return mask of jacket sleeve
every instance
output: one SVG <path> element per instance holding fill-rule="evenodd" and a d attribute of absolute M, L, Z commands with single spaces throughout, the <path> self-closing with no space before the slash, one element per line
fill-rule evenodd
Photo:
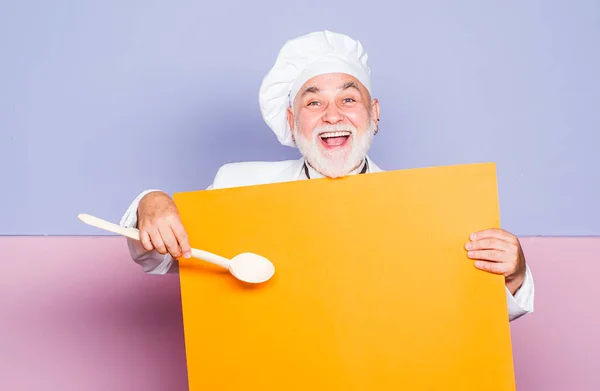
<path fill-rule="evenodd" d="M 523 283 L 520 288 L 516 291 L 514 297 L 506 287 L 506 294 L 508 309 L 509 321 L 512 321 L 526 314 L 533 312 L 534 308 L 534 284 L 532 275 L 528 265 L 526 267 L 526 275 Z"/>

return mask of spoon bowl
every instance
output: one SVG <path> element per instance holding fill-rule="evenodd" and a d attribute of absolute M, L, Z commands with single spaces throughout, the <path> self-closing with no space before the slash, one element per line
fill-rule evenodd
<path fill-rule="evenodd" d="M 250 283 L 262 283 L 270 279 L 274 275 L 275 269 L 273 264 L 268 259 L 257 254 L 247 252 L 239 254 L 232 258 L 229 264 L 229 271 L 239 280 Z"/>

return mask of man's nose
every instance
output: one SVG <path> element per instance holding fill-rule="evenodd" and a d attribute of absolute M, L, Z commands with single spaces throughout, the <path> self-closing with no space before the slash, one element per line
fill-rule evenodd
<path fill-rule="evenodd" d="M 327 108 L 323 116 L 323 121 L 332 124 L 336 124 L 342 121 L 343 119 L 343 114 L 339 108 L 335 105 L 334 104 L 330 104 Z"/>

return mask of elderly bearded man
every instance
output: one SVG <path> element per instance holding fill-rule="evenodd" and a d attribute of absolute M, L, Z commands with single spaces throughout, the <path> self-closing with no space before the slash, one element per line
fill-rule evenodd
<path fill-rule="evenodd" d="M 378 130 L 380 109 L 378 101 L 371 97 L 370 70 L 367 64 L 367 56 L 360 42 L 344 35 L 325 31 L 306 35 L 287 42 L 281 50 L 273 67 L 263 81 L 259 95 L 260 105 L 263 117 L 283 145 L 298 147 L 302 155 L 302 159 L 277 162 L 247 162 L 227 164 L 219 169 L 209 189 L 254 185 L 325 177 L 334 178 L 347 175 L 378 172 L 382 170 L 366 155 Z M 177 272 L 177 257 L 190 257 L 190 246 L 176 206 L 170 196 L 159 190 L 146 190 L 135 199 L 121 220 L 121 225 L 140 229 L 141 242 L 128 239 L 131 256 L 148 274 L 159 274 Z M 506 283 L 506 293 L 510 321 L 533 311 L 534 285 L 518 239 L 510 233 L 500 229 L 489 229 L 473 233 L 465 246 L 476 267 L 486 272 L 504 274 Z"/>

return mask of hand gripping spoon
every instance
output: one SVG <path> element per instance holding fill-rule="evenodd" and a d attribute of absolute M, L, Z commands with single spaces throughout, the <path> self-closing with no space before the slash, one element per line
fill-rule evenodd
<path fill-rule="evenodd" d="M 267 259 L 259 255 L 252 253 L 242 253 L 235 256 L 231 260 L 209 252 L 192 248 L 191 251 L 192 257 L 220 266 L 228 270 L 233 276 L 242 281 L 249 283 L 261 283 L 270 279 L 274 273 L 274 265 Z M 78 218 L 86 224 L 136 240 L 140 241 L 139 229 L 122 227 L 118 225 L 87 214 L 79 214 Z"/>

